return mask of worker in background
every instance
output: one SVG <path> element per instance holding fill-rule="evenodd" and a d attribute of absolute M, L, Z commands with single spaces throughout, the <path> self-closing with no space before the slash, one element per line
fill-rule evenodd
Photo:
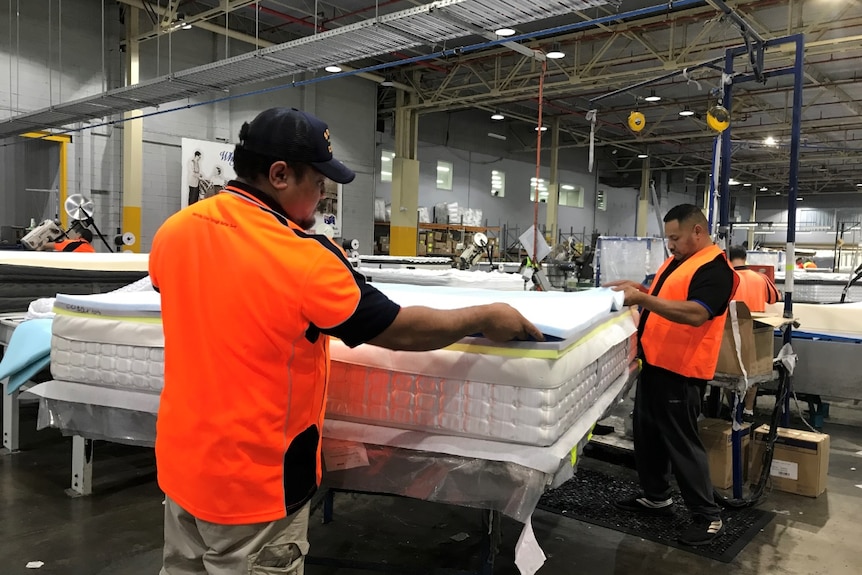
<path fill-rule="evenodd" d="M 804 269 L 816 269 L 817 267 L 816 263 L 810 258 L 807 258 L 803 266 Z"/>
<path fill-rule="evenodd" d="M 308 549 L 307 532 L 310 500 L 321 482 L 321 441 L 329 366 L 329 335 L 352 347 L 365 343 L 391 349 L 420 351 L 444 347 L 470 334 L 481 333 L 492 340 L 543 339 L 542 334 L 517 311 L 501 303 L 444 311 L 423 307 L 399 307 L 355 272 L 338 246 L 324 236 L 308 233 L 327 180 L 347 185 L 356 174 L 333 157 L 329 128 L 320 119 L 295 109 L 272 108 L 242 126 L 233 160 L 237 177 L 219 195 L 172 215 L 155 234 L 149 264 L 152 283 L 161 294 L 165 357 L 164 382 L 157 422 L 156 452 L 159 484 L 165 495 L 165 544 L 161 575 L 274 573 L 301 574 Z M 189 285 L 207 285 L 205 290 L 189 290 Z"/>
<path fill-rule="evenodd" d="M 800 258 L 797 258 L 795 262 L 797 270 L 798 269 L 803 269 L 804 267 L 804 262 L 803 258 L 799 257 Z"/>
<path fill-rule="evenodd" d="M 696 546 L 708 544 L 724 530 L 719 508 L 715 503 L 706 452 L 698 434 L 698 419 L 706 383 L 713 378 L 723 334 L 727 308 L 739 281 L 721 249 L 713 244 L 703 212 L 694 205 L 684 204 L 673 207 L 664 218 L 667 245 L 672 255 L 660 268 L 649 290 L 637 282 L 625 280 L 607 284 L 625 295 L 625 304 L 642 307 L 638 330 L 640 359 L 642 366 L 634 407 L 634 440 L 636 463 L 643 495 L 616 502 L 617 508 L 642 514 L 672 515 L 670 475 L 673 471 L 684 501 L 692 515 L 692 524 L 679 535 L 680 543 Z"/>
<path fill-rule="evenodd" d="M 733 299 L 744 302 L 751 312 L 765 312 L 765 304 L 773 304 L 781 300 L 781 295 L 774 283 L 765 275 L 748 268 L 746 264 L 747 252 L 742 246 L 732 246 L 729 251 L 730 261 L 739 278 L 739 286 Z M 748 390 L 745 397 L 743 411 L 743 421 L 752 422 L 754 417 L 754 406 L 757 393 L 756 386 L 752 386 Z"/>
<path fill-rule="evenodd" d="M 189 190 L 188 195 L 188 201 L 187 205 L 192 205 L 200 200 L 200 181 L 202 177 L 200 164 L 201 158 L 201 152 L 196 150 L 188 163 L 187 182 Z"/>
<path fill-rule="evenodd" d="M 39 249 L 43 251 L 76 252 L 96 253 L 92 244 L 93 238 L 93 233 L 88 229 L 83 229 L 79 231 L 80 237 L 76 239 L 71 239 L 65 238 L 52 242 L 47 242 Z"/>

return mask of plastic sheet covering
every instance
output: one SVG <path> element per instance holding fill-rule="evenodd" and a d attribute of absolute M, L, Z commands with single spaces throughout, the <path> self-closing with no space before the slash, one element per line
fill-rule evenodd
<path fill-rule="evenodd" d="M 794 303 L 839 303 L 844 286 L 851 277 L 846 273 L 810 272 L 797 269 L 794 273 L 794 286 L 793 299 Z M 862 281 L 852 285 L 848 292 L 845 302 L 862 302 Z M 779 290 L 784 291 L 786 273 L 776 273 L 775 282 Z"/>
<path fill-rule="evenodd" d="M 395 447 L 363 444 L 367 454 L 368 465 L 324 473 L 324 484 L 328 487 L 350 490 L 395 494 L 423 500 L 498 511 L 523 523 L 530 517 L 540 497 L 553 481 L 554 475 L 513 463 L 417 451 Z M 323 452 L 342 442 L 324 439 Z"/>
<path fill-rule="evenodd" d="M 39 403 L 37 429 L 52 428 L 58 429 L 65 435 L 79 435 L 89 439 L 102 440 L 125 444 L 153 447 L 155 442 L 156 414 L 143 411 L 136 411 L 114 407 L 79 403 L 49 398 L 41 397 Z"/>
<path fill-rule="evenodd" d="M 596 285 L 601 285 L 608 282 L 626 279 L 641 282 L 646 276 L 656 273 L 666 258 L 664 247 L 664 240 L 660 238 L 633 238 L 605 237 L 598 238 L 596 258 Z"/>

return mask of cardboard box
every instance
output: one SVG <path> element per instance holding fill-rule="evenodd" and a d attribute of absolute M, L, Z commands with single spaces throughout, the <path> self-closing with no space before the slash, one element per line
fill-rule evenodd
<path fill-rule="evenodd" d="M 745 304 L 741 302 L 730 302 L 736 306 L 741 346 L 741 356 L 748 376 L 767 375 L 772 374 L 774 348 L 773 335 L 774 325 L 784 323 L 782 317 L 760 314 L 755 319 Z M 739 363 L 731 318 L 728 314 L 716 369 L 716 373 L 731 375 L 742 375 L 742 370 Z"/>
<path fill-rule="evenodd" d="M 829 462 L 830 435 L 790 429 L 778 428 L 770 474 L 772 488 L 782 491 L 816 498 L 827 489 L 827 474 Z M 766 445 L 765 440 L 769 430 L 769 425 L 761 425 L 754 433 L 754 441 L 752 446 L 750 479 L 757 482 L 762 468 L 762 461 Z"/>
<path fill-rule="evenodd" d="M 417 255 L 419 256 L 423 256 L 427 255 L 427 251 L 426 244 L 424 243 L 419 243 L 417 247 Z"/>
<path fill-rule="evenodd" d="M 711 481 L 716 488 L 725 489 L 731 487 L 733 482 L 732 455 L 732 426 L 731 422 L 719 419 L 704 419 L 699 424 L 699 433 L 707 453 L 709 464 Z M 749 465 L 750 435 L 750 425 L 744 423 L 742 433 L 742 457 L 743 479 L 745 479 Z"/>

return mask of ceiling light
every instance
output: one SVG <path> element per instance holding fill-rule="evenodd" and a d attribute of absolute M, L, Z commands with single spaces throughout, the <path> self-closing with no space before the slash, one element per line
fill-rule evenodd
<path fill-rule="evenodd" d="M 487 135 L 492 138 L 500 140 L 507 140 L 507 136 L 491 132 L 488 132 Z"/>
<path fill-rule="evenodd" d="M 491 115 L 491 119 L 497 121 L 502 120 L 506 117 L 503 114 L 498 111 L 496 111 Z"/>
<path fill-rule="evenodd" d="M 775 146 L 777 143 L 774 137 L 770 136 L 769 136 L 764 139 L 764 144 L 768 146 Z"/>
<path fill-rule="evenodd" d="M 797 196 L 796 201 L 802 201 L 805 199 L 802 197 L 798 197 Z"/>
<path fill-rule="evenodd" d="M 728 180 L 728 185 L 732 185 L 731 186 L 740 184 L 741 183 L 733 178 L 730 178 L 729 182 Z"/>
<path fill-rule="evenodd" d="M 390 87 L 394 85 L 394 84 L 393 80 L 389 77 L 387 76 L 380 82 L 380 86 L 385 87 Z"/>
<path fill-rule="evenodd" d="M 857 182 L 856 187 L 862 187 L 862 183 L 858 183 Z"/>
<path fill-rule="evenodd" d="M 649 157 L 648 154 L 644 153 L 639 153 L 637 157 L 640 159 L 645 159 Z"/>
<path fill-rule="evenodd" d="M 743 186 L 746 187 L 750 187 L 753 185 L 750 183 L 744 183 Z"/>
<path fill-rule="evenodd" d="M 547 126 L 541 126 L 541 130 L 543 132 L 547 131 Z M 539 131 L 540 129 L 538 126 L 534 129 L 537 131 Z"/>
<path fill-rule="evenodd" d="M 185 30 L 189 30 L 192 29 L 192 24 L 188 23 L 184 23 L 181 27 L 181 29 Z"/>
<path fill-rule="evenodd" d="M 342 68 L 338 65 L 329 65 L 324 68 L 326 72 L 333 73 L 337 73 L 342 72 Z"/>
<path fill-rule="evenodd" d="M 650 95 L 644 98 L 645 101 L 650 102 L 657 102 L 661 100 L 660 96 L 656 95 L 655 90 L 652 90 Z"/>
<path fill-rule="evenodd" d="M 450 170 L 451 169 L 447 166 L 443 166 L 439 165 L 437 167 L 437 171 L 440 172 L 449 172 Z"/>
<path fill-rule="evenodd" d="M 683 110 L 679 112 L 679 116 L 684 117 L 689 117 L 695 115 L 694 111 L 690 110 L 688 106 L 686 106 Z"/>
<path fill-rule="evenodd" d="M 508 37 L 516 34 L 516 30 L 509 28 L 500 28 L 495 31 L 495 35 L 502 37 Z"/>
<path fill-rule="evenodd" d="M 574 190 L 574 186 L 565 184 L 567 185 L 561 185 L 561 189 L 566 190 Z"/>
<path fill-rule="evenodd" d="M 547 58 L 552 59 L 560 59 L 565 57 L 565 53 L 561 49 L 560 44 L 555 42 L 552 46 L 550 51 L 546 55 Z"/>
<path fill-rule="evenodd" d="M 779 196 L 782 194 L 779 192 L 775 192 L 776 197 L 777 196 Z"/>
<path fill-rule="evenodd" d="M 764 186 L 759 189 L 760 192 L 764 192 L 768 191 L 768 188 Z"/>

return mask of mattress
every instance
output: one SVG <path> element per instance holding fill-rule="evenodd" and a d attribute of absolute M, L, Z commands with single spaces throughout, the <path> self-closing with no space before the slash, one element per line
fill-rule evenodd
<path fill-rule="evenodd" d="M 847 282 L 850 278 L 850 274 L 842 273 L 796 271 L 794 275 L 794 282 L 793 301 L 803 303 L 836 303 L 840 302 L 842 292 Z M 848 293 L 846 301 L 862 302 L 862 282 L 852 285 Z M 784 291 L 785 274 L 776 274 L 775 282 L 780 291 Z"/>
<path fill-rule="evenodd" d="M 396 352 L 367 345 L 352 349 L 333 339 L 327 417 L 399 428 L 543 446 L 552 444 L 579 418 L 615 380 L 634 370 L 636 320 L 627 308 L 618 311 L 619 297 L 605 290 L 573 293 L 497 292 L 489 299 L 489 291 L 453 288 L 447 290 L 383 284 L 382 291 L 404 306 L 415 302 L 448 309 L 481 301 L 508 300 L 546 333 L 550 341 L 493 343 L 480 337 L 466 338 L 446 349 L 429 352 Z M 152 292 L 83 296 L 57 295 L 52 336 L 52 374 L 57 380 L 156 395 L 161 391 L 163 375 L 163 344 L 158 293 Z"/>
<path fill-rule="evenodd" d="M 0 251 L 0 313 L 26 310 L 30 302 L 41 297 L 52 297 L 57 293 L 82 294 L 101 293 L 114 290 L 141 279 L 147 275 L 148 254 L 114 254 L 12 251 Z"/>
<path fill-rule="evenodd" d="M 524 291 L 525 282 L 520 275 L 496 272 L 468 271 L 453 269 L 438 270 L 434 269 L 390 268 L 375 268 L 360 266 L 357 271 L 361 273 L 372 283 L 391 283 L 445 287 L 472 287 L 508 291 Z"/>

